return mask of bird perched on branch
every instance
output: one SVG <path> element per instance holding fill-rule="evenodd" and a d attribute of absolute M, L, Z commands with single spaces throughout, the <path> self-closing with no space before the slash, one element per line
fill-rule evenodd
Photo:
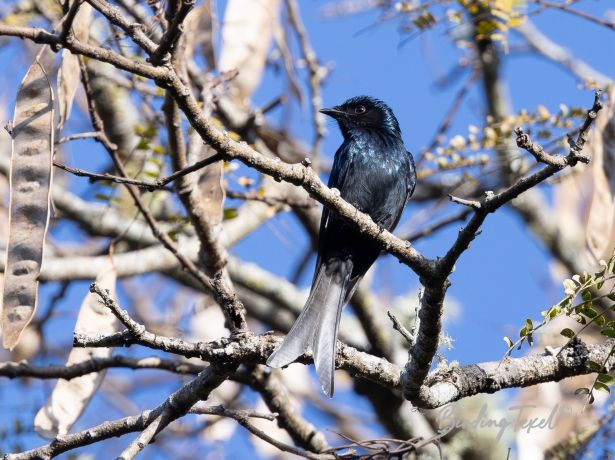
<path fill-rule="evenodd" d="M 398 122 L 390 107 L 380 100 L 365 96 L 358 96 L 348 100 L 341 105 L 320 111 L 338 122 L 344 141 L 336 152 L 328 186 L 339 190 L 342 198 L 367 214 L 384 229 L 393 230 L 398 223 L 403 210 L 415 187 L 416 181 L 415 165 L 412 156 L 404 146 Z M 316 266 L 310 294 L 303 310 L 282 344 L 268 359 L 267 364 L 272 367 L 284 367 L 306 352 L 312 352 L 318 376 L 324 392 L 331 398 L 333 394 L 336 345 L 341 310 L 351 297 L 358 283 L 377 258 L 382 249 L 378 243 L 363 235 L 352 225 L 325 206 L 322 213 Z"/>

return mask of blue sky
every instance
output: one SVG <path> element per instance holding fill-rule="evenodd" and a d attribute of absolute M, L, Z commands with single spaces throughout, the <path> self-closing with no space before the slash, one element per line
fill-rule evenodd
<path fill-rule="evenodd" d="M 399 47 L 401 37 L 395 20 L 365 30 L 377 17 L 371 13 L 335 19 L 322 18 L 322 9 L 326 1 L 300 1 L 304 20 L 314 49 L 322 62 L 332 64 L 332 72 L 323 90 L 324 105 L 335 105 L 352 96 L 366 94 L 383 99 L 393 108 L 399 120 L 408 149 L 416 153 L 427 145 L 465 77 L 444 90 L 436 86 L 433 80 L 452 69 L 460 55 L 441 28 L 425 33 Z M 447 332 L 455 340 L 453 350 L 443 352 L 447 359 L 466 363 L 500 359 L 505 351 L 503 335 L 514 335 L 527 317 L 539 319 L 539 312 L 562 296 L 560 284 L 551 279 L 548 267 L 549 255 L 528 233 L 524 225 L 514 213 L 505 209 L 489 217 L 482 232 L 458 263 L 449 292 L 461 305 L 461 314 L 447 326 Z M 531 55 L 512 53 L 504 58 L 503 75 L 509 85 L 511 101 L 515 111 L 525 108 L 532 110 L 541 104 L 554 111 L 563 103 L 570 106 L 587 106 L 592 100 L 592 92 L 579 89 L 575 79 L 551 63 Z M 615 76 L 615 62 L 612 58 L 613 31 L 554 10 L 532 18 L 544 33 L 607 75 Z M 258 263 L 280 276 L 290 276 L 295 262 L 308 244 L 293 216 L 283 214 L 239 244 L 232 252 L 245 260 Z M 379 260 L 374 285 L 384 298 L 406 292 L 419 286 L 415 274 L 388 255 Z M 36 410 L 44 401 L 53 382 L 27 387 L 28 395 L 19 393 L 14 383 L 0 385 L 0 411 L 19 408 L 21 422 L 27 426 Z M 56 313 L 61 318 L 49 332 L 49 339 L 68 350 L 78 307 L 89 283 L 81 282 L 73 285 Z M 481 89 L 477 84 L 464 102 L 450 133 L 466 133 L 468 123 L 482 126 L 484 117 Z M 444 254 L 455 238 L 460 225 L 454 225 L 447 230 L 420 241 L 416 247 L 430 257 Z M 90 142 L 86 159 L 82 146 L 71 146 L 69 158 L 77 166 L 92 168 L 105 163 L 92 158 L 105 158 L 101 150 Z M 23 75 L 28 64 L 16 46 L 0 48 L 0 66 L 14 69 L 13 75 Z M 255 106 L 262 105 L 280 94 L 281 78 L 268 73 L 254 99 Z M 291 127 L 294 134 L 308 143 L 312 138 L 310 113 L 296 110 L 292 113 Z M 167 382 L 156 391 L 135 395 L 137 407 L 144 409 L 159 403 L 163 396 L 178 386 Z M 4 76 L 0 99 L 12 107 L 16 87 L 22 77 Z M 324 142 L 322 153 L 331 158 L 341 140 L 337 127 L 329 121 L 329 133 Z M 95 410 L 108 406 L 104 399 L 96 397 L 77 429 L 99 421 Z M 581 1 L 579 8 L 600 16 L 611 2 Z M 66 226 L 52 231 L 52 236 L 62 240 L 76 238 L 74 227 Z M 58 286 L 52 285 L 41 290 L 40 309 L 45 310 Z M 236 435 L 233 446 L 238 455 L 249 449 L 244 436 Z M 406 211 L 401 227 L 423 208 L 411 202 Z M 84 179 L 74 179 L 73 189 L 91 194 L 92 189 Z M 31 434 L 20 439 L 28 448 L 40 444 L 43 439 Z M 365 410 L 365 404 L 341 393 L 335 397 Z M 69 127 L 76 132 L 90 130 L 80 117 Z M 312 265 L 300 281 L 307 288 L 312 276 Z M 324 422 L 312 407 L 306 414 L 318 422 Z M 11 449 L 14 444 L 0 440 L 0 448 Z M 271 114 L 272 121 L 281 117 L 279 111 Z M 124 414 L 112 409 L 110 417 Z M 147 356 L 141 349 L 129 351 Z M 2 416 L 0 427 L 8 427 Z M 111 452 L 96 450 L 100 456 Z M 516 42 L 513 32 L 510 45 Z M 125 373 L 126 379 L 135 374 Z M 280 233 L 287 243 L 281 242 Z M 167 295 L 173 294 L 170 286 Z"/>

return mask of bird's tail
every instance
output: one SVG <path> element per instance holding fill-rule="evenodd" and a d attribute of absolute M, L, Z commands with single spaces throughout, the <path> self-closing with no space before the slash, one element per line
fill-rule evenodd
<path fill-rule="evenodd" d="M 267 360 L 267 364 L 271 367 L 279 368 L 289 364 L 306 352 L 312 352 L 317 373 L 323 390 L 329 397 L 333 396 L 336 343 L 341 312 L 346 300 L 350 277 L 352 270 L 352 264 L 351 260 L 330 262 L 329 264 L 321 263 L 305 307 L 281 345 Z"/>

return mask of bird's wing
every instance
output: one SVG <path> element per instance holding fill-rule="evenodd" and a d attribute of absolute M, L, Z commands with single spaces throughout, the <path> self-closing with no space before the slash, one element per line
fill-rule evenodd
<path fill-rule="evenodd" d="M 408 176 L 408 191 L 407 200 L 409 200 L 413 194 L 415 189 L 417 180 L 416 173 L 416 167 L 413 156 L 410 151 L 406 151 L 408 159 L 408 169 L 409 167 Z"/>
<path fill-rule="evenodd" d="M 348 170 L 352 160 L 348 142 L 344 141 L 336 152 L 328 182 L 328 187 L 337 189 L 341 191 L 344 185 Z M 312 285 L 316 278 L 321 262 L 324 246 L 328 240 L 324 235 L 326 234 L 330 223 L 330 212 L 327 206 L 323 206 L 321 217 L 319 232 L 319 249 L 316 264 L 316 268 Z"/>

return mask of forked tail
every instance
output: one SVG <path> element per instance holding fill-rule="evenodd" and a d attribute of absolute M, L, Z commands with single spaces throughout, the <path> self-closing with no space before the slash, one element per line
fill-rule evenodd
<path fill-rule="evenodd" d="M 271 354 L 267 361 L 267 365 L 276 368 L 282 367 L 291 363 L 306 352 L 312 352 L 317 373 L 323 390 L 327 396 L 332 397 L 334 389 L 334 378 L 336 343 L 341 312 L 346 300 L 346 295 L 352 267 L 351 261 L 332 261 L 327 265 L 321 263 L 306 304 L 303 310 L 280 347 Z"/>

